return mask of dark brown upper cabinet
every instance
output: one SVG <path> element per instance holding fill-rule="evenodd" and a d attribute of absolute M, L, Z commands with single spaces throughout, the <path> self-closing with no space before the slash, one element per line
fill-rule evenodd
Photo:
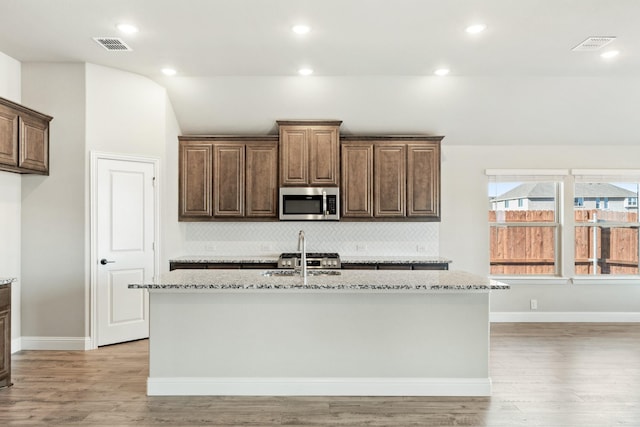
<path fill-rule="evenodd" d="M 288 121 L 278 120 L 280 140 L 280 186 L 340 186 L 340 176 L 339 129 L 342 121 Z"/>
<path fill-rule="evenodd" d="M 0 97 L 0 170 L 12 172 L 47 175 L 49 174 L 49 123 L 53 118 Z"/>
<path fill-rule="evenodd" d="M 206 141 L 179 140 L 179 218 L 182 220 L 187 220 L 191 218 L 204 218 L 212 216 L 212 181 L 213 143 Z"/>
<path fill-rule="evenodd" d="M 341 158 L 342 169 L 341 178 L 342 186 L 341 197 L 342 217 L 363 218 L 373 218 L 373 144 L 366 142 L 353 141 L 355 142 L 343 142 L 341 149 Z"/>
<path fill-rule="evenodd" d="M 247 220 L 245 219 L 260 220 L 277 219 L 277 160 L 278 140 L 277 136 L 256 137 L 236 136 L 205 136 L 201 137 L 180 137 L 179 184 L 179 220 L 184 221 Z"/>
<path fill-rule="evenodd" d="M 342 189 L 341 193 L 342 217 L 346 220 L 403 221 L 438 221 L 440 217 L 440 143 L 443 137 L 413 136 L 349 136 L 342 138 Z"/>

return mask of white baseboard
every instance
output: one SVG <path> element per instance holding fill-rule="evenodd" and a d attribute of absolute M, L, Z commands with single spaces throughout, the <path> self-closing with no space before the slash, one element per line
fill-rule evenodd
<path fill-rule="evenodd" d="M 90 337 L 27 337 L 23 336 L 21 339 L 21 350 L 80 350 L 82 351 L 90 349 Z"/>
<path fill-rule="evenodd" d="M 515 322 L 555 322 L 580 323 L 584 322 L 603 323 L 635 323 L 640 322 L 640 312 L 539 312 L 535 312 L 490 312 L 490 321 L 494 323 Z"/>
<path fill-rule="evenodd" d="M 22 338 L 13 338 L 11 342 L 11 354 L 15 353 L 22 350 L 21 339 Z"/>
<path fill-rule="evenodd" d="M 491 378 L 485 378 L 193 378 L 189 377 L 151 378 L 147 379 L 147 396 L 192 396 L 211 395 L 262 396 L 491 396 Z"/>

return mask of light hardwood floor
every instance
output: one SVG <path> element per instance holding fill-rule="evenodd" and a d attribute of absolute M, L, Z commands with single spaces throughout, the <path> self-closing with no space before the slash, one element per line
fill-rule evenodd
<path fill-rule="evenodd" d="M 506 426 L 640 426 L 640 324 L 493 324 L 491 328 L 491 376 L 493 380 L 493 394 L 491 398 L 339 397 L 148 397 L 144 393 L 147 374 L 148 342 L 141 341 L 117 345 L 86 352 L 48 351 L 23 351 L 13 355 L 13 387 L 0 390 L 0 426 L 19 425 L 141 426 L 156 425 L 168 426 L 237 425 L 268 426 L 278 425 L 296 426 Z"/>

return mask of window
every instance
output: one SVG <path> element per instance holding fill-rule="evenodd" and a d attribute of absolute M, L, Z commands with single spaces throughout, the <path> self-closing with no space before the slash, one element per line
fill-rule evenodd
<path fill-rule="evenodd" d="M 615 177 L 582 175 L 575 178 L 574 195 L 594 200 L 592 205 L 580 210 L 574 209 L 575 229 L 575 275 L 639 275 L 639 231 L 637 201 L 639 189 L 638 181 L 632 181 L 624 177 Z M 634 204 L 629 202 L 635 200 Z"/>
<path fill-rule="evenodd" d="M 640 273 L 640 225 L 638 200 L 640 196 L 640 170 L 571 170 L 531 170 L 525 171 L 503 170 L 486 170 L 489 180 L 490 274 L 516 276 L 539 275 L 571 277 L 575 283 L 581 281 L 590 282 L 592 277 L 604 276 L 610 279 L 601 283 L 612 283 L 611 276 L 615 276 L 616 280 L 636 280 Z M 506 200 L 517 200 L 519 209 L 506 209 Z M 564 196 L 573 199 L 573 209 L 559 209 L 566 206 Z"/>
<path fill-rule="evenodd" d="M 638 203 L 638 198 L 636 197 L 630 197 L 626 199 L 625 200 L 625 207 L 627 208 L 636 207 L 637 209 Z"/>
<path fill-rule="evenodd" d="M 558 254 L 558 242 L 560 227 L 558 215 L 558 196 L 561 184 L 561 178 L 556 176 L 500 175 L 489 176 L 490 270 L 491 275 L 557 275 L 559 271 Z M 518 205 L 524 209 L 508 210 L 507 201 L 518 199 Z"/>

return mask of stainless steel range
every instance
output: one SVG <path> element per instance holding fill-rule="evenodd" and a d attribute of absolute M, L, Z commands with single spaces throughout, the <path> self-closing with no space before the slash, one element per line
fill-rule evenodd
<path fill-rule="evenodd" d="M 308 252 L 306 254 L 307 268 L 312 269 L 341 269 L 341 265 L 340 258 L 338 253 L 318 253 Z M 278 260 L 278 268 L 289 269 L 293 269 L 297 266 L 300 266 L 301 260 L 301 255 L 300 251 L 295 253 L 282 253 Z"/>

